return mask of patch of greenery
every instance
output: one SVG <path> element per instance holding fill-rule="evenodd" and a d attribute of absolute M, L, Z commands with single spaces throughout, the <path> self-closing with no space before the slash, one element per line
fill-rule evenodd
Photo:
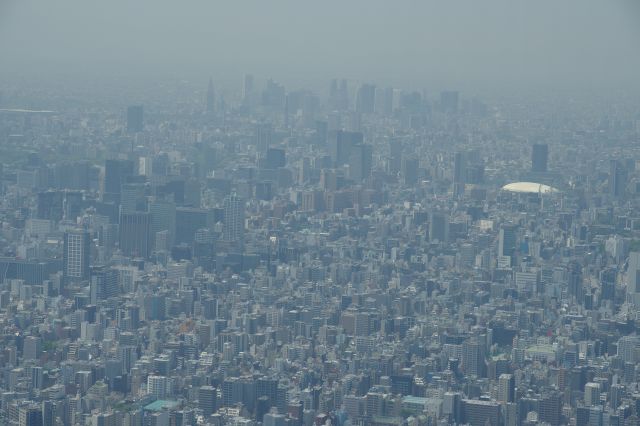
<path fill-rule="evenodd" d="M 45 341 L 42 346 L 43 350 L 48 352 L 56 349 L 57 347 L 57 342 L 55 341 Z"/>
<path fill-rule="evenodd" d="M 629 245 L 630 251 L 640 251 L 640 240 L 632 240 Z"/>

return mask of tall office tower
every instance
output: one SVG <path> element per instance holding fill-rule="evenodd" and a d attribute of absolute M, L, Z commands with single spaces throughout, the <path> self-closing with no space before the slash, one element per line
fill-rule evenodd
<path fill-rule="evenodd" d="M 567 283 L 569 295 L 575 297 L 578 303 L 582 303 L 584 295 L 583 277 L 582 266 L 579 262 L 575 261 L 570 261 L 567 266 Z"/>
<path fill-rule="evenodd" d="M 618 340 L 617 345 L 617 355 L 626 363 L 630 363 L 634 364 L 640 361 L 640 337 L 633 335 L 629 336 L 623 336 Z"/>
<path fill-rule="evenodd" d="M 376 89 L 375 85 L 367 84 L 363 84 L 358 90 L 356 100 L 356 106 L 355 110 L 359 113 L 373 113 L 375 109 L 375 95 Z"/>
<path fill-rule="evenodd" d="M 348 84 L 346 79 L 342 79 L 340 83 L 339 92 L 339 105 L 338 109 L 341 110 L 345 110 L 349 109 L 349 102 L 350 104 L 349 97 Z"/>
<path fill-rule="evenodd" d="M 501 405 L 495 401 L 475 400 L 466 399 L 462 401 L 463 413 L 463 418 L 462 423 L 476 426 L 485 425 L 501 425 Z"/>
<path fill-rule="evenodd" d="M 532 147 L 531 168 L 532 172 L 538 172 L 542 173 L 548 171 L 548 144 L 533 144 Z"/>
<path fill-rule="evenodd" d="M 358 183 L 370 177 L 372 166 L 372 146 L 365 144 L 357 144 L 351 147 L 351 151 L 349 159 L 349 171 L 351 179 Z"/>
<path fill-rule="evenodd" d="M 563 394 L 558 391 L 552 391 L 546 393 L 546 395 L 539 399 L 538 409 L 539 419 L 542 422 L 546 422 L 553 426 L 557 426 L 561 424 L 562 414 L 562 404 Z"/>
<path fill-rule="evenodd" d="M 329 95 L 329 105 L 332 110 L 339 111 L 343 111 L 348 109 L 349 105 L 349 99 L 347 83 L 345 79 L 341 80 L 339 84 L 337 79 L 333 79 L 331 83 Z"/>
<path fill-rule="evenodd" d="M 270 405 L 269 398 L 265 396 L 258 396 L 256 399 L 256 404 L 255 419 L 259 422 L 263 420 L 265 415 L 270 411 Z"/>
<path fill-rule="evenodd" d="M 134 162 L 130 160 L 124 160 L 113 159 L 105 161 L 104 183 L 103 190 L 103 200 L 116 202 L 118 205 L 120 202 L 120 197 L 122 185 L 126 183 L 134 174 Z"/>
<path fill-rule="evenodd" d="M 242 383 L 238 377 L 228 377 L 223 380 L 222 386 L 222 406 L 228 407 L 242 401 Z M 233 346 L 231 343 L 225 343 L 225 346 L 228 347 Z"/>
<path fill-rule="evenodd" d="M 404 185 L 411 186 L 409 185 L 414 185 L 418 182 L 419 178 L 419 160 L 416 158 L 404 158 L 402 161 L 402 169 L 401 169 Z"/>
<path fill-rule="evenodd" d="M 376 94 L 376 112 L 386 116 L 390 116 L 393 112 L 394 88 L 388 87 L 378 91 Z"/>
<path fill-rule="evenodd" d="M 498 380 L 497 400 L 501 402 L 515 402 L 515 377 L 511 374 L 501 374 Z"/>
<path fill-rule="evenodd" d="M 429 240 L 432 242 L 436 241 L 441 242 L 448 242 L 449 227 L 448 218 L 446 214 L 438 212 L 433 212 L 430 214 L 429 233 Z"/>
<path fill-rule="evenodd" d="M 470 375 L 474 375 L 478 377 L 485 377 L 486 373 L 486 367 L 484 349 L 484 345 L 479 342 L 476 338 L 473 338 L 462 343 L 462 364 L 465 374 Z"/>
<path fill-rule="evenodd" d="M 346 131 L 353 132 L 361 132 L 362 128 L 362 114 L 358 112 L 352 111 L 345 114 L 345 123 L 344 127 Z"/>
<path fill-rule="evenodd" d="M 388 140 L 389 156 L 389 160 L 387 169 L 389 173 L 396 174 L 401 171 L 404 145 L 402 138 L 391 138 Z"/>
<path fill-rule="evenodd" d="M 458 111 L 459 97 L 459 93 L 456 91 L 442 91 L 440 97 L 440 107 L 442 112 L 449 113 L 455 113 Z"/>
<path fill-rule="evenodd" d="M 453 188 L 453 193 L 454 197 L 459 197 L 464 194 L 467 170 L 466 161 L 466 155 L 460 152 L 454 153 Z"/>
<path fill-rule="evenodd" d="M 40 356 L 42 352 L 42 338 L 35 336 L 28 336 L 24 338 L 23 351 L 23 358 L 26 360 L 37 360 Z"/>
<path fill-rule="evenodd" d="M 90 261 L 90 247 L 91 241 L 89 232 L 81 230 L 66 231 L 64 235 L 63 254 L 63 278 L 65 282 L 74 282 L 88 280 L 90 275 L 90 271 L 89 267 Z"/>
<path fill-rule="evenodd" d="M 42 426 L 43 422 L 42 407 L 34 403 L 30 403 L 20 407 L 18 411 L 18 419 L 17 426 Z"/>
<path fill-rule="evenodd" d="M 617 276 L 617 269 L 614 267 L 610 267 L 605 269 L 600 272 L 599 277 L 601 287 L 600 290 L 600 300 L 613 300 L 615 296 L 615 292 Z"/>
<path fill-rule="evenodd" d="M 198 408 L 203 411 L 203 414 L 207 417 L 216 411 L 217 395 L 217 389 L 211 386 L 201 386 L 198 391 Z"/>
<path fill-rule="evenodd" d="M 215 93 L 212 78 L 209 79 L 209 80 L 206 98 L 206 113 L 211 114 L 215 113 Z"/>
<path fill-rule="evenodd" d="M 443 403 L 442 410 L 449 423 L 449 424 L 458 423 L 462 420 L 462 397 L 461 393 L 457 392 L 445 392 L 443 398 Z"/>
<path fill-rule="evenodd" d="M 33 389 L 41 389 L 43 386 L 44 374 L 43 376 L 44 369 L 41 367 L 35 367 L 35 366 L 30 368 L 30 372 L 31 378 L 30 384 Z"/>
<path fill-rule="evenodd" d="M 53 401 L 49 400 L 42 401 L 42 413 L 43 417 L 42 426 L 53 426 L 56 412 L 56 406 Z"/>
<path fill-rule="evenodd" d="M 108 413 L 104 413 L 94 414 L 91 418 L 91 426 L 118 426 L 118 413 L 112 412 Z"/>
<path fill-rule="evenodd" d="M 359 132 L 349 132 L 341 130 L 331 132 L 329 136 L 329 153 L 334 164 L 334 166 L 338 167 L 348 163 L 351 155 L 351 150 L 354 145 L 362 144 L 363 140 L 363 134 Z"/>
<path fill-rule="evenodd" d="M 592 406 L 600 404 L 600 383 L 590 382 L 585 384 L 584 397 L 584 401 L 586 406 Z"/>
<path fill-rule="evenodd" d="M 277 401 L 278 380 L 276 378 L 260 377 L 256 382 L 256 397 L 264 397 L 268 398 L 268 408 L 272 407 L 276 405 Z"/>
<path fill-rule="evenodd" d="M 202 186 L 200 180 L 193 178 L 188 178 L 184 183 L 184 206 L 198 208 L 201 206 L 202 198 Z"/>
<path fill-rule="evenodd" d="M 122 185 L 120 199 L 120 205 L 121 211 L 125 212 L 146 211 L 147 209 L 147 200 L 145 196 L 145 185 L 140 183 L 127 183 Z"/>
<path fill-rule="evenodd" d="M 170 161 L 169 157 L 167 153 L 161 153 L 151 158 L 151 167 L 152 175 L 159 176 L 167 176 L 170 171 Z"/>
<path fill-rule="evenodd" d="M 151 238 L 151 215 L 147 212 L 133 212 L 129 213 L 121 212 L 119 222 L 119 247 L 123 254 L 127 256 L 147 258 L 150 254 Z"/>
<path fill-rule="evenodd" d="M 266 153 L 266 155 L 264 164 L 265 168 L 274 169 L 280 168 L 286 166 L 286 152 L 284 148 L 269 148 Z"/>
<path fill-rule="evenodd" d="M 97 266 L 91 268 L 90 297 L 92 304 L 96 304 L 101 300 L 105 300 L 117 296 L 120 292 L 118 276 L 118 270 L 105 266 Z"/>
<path fill-rule="evenodd" d="M 498 256 L 501 257 L 513 257 L 515 253 L 517 236 L 517 229 L 515 225 L 507 224 L 501 226 L 499 233 Z"/>
<path fill-rule="evenodd" d="M 254 126 L 254 141 L 257 151 L 259 155 L 264 156 L 269 148 L 272 142 L 273 134 L 273 129 L 271 123 L 256 123 Z"/>
<path fill-rule="evenodd" d="M 201 229 L 208 228 L 213 225 L 212 211 L 205 209 L 181 207 L 176 209 L 175 244 L 184 243 L 191 245 L 194 241 L 196 232 Z"/>
<path fill-rule="evenodd" d="M 271 79 L 268 79 L 265 89 L 262 93 L 261 100 L 263 105 L 272 109 L 273 111 L 280 112 L 284 111 L 286 100 L 286 90 L 284 86 L 278 83 Z"/>
<path fill-rule="evenodd" d="M 150 203 L 149 208 L 151 216 L 151 233 L 152 241 L 156 242 L 156 236 L 158 232 L 167 231 L 167 248 L 172 247 L 176 231 L 176 207 L 175 203 L 159 199 Z M 158 247 L 154 247 L 155 249 L 159 249 Z"/>
<path fill-rule="evenodd" d="M 610 405 L 612 409 L 617 409 L 620 405 L 624 396 L 625 388 L 622 384 L 613 384 L 610 388 L 609 397 Z"/>
<path fill-rule="evenodd" d="M 262 422 L 263 426 L 285 426 L 287 423 L 286 419 L 287 420 L 285 415 L 276 413 L 268 413 L 266 414 L 265 414 Z"/>
<path fill-rule="evenodd" d="M 245 201 L 234 193 L 226 197 L 225 198 L 223 203 L 224 213 L 224 217 L 223 240 L 240 243 L 243 243 L 244 233 L 245 209 Z"/>
<path fill-rule="evenodd" d="M 127 107 L 127 133 L 137 133 L 143 131 L 143 105 L 135 105 Z"/>
<path fill-rule="evenodd" d="M 219 158 L 219 154 L 218 150 L 216 146 L 210 143 L 203 143 L 199 149 L 198 168 L 198 173 L 200 178 L 204 178 L 211 175 L 210 174 L 215 168 L 217 162 Z"/>
<path fill-rule="evenodd" d="M 77 217 L 81 214 L 83 207 L 83 196 L 82 192 L 76 191 L 64 191 L 63 208 L 63 215 L 64 219 L 69 221 L 76 222 Z"/>
<path fill-rule="evenodd" d="M 61 191 L 47 191 L 38 193 L 37 198 L 36 218 L 57 221 L 61 220 L 64 215 L 64 193 Z"/>
<path fill-rule="evenodd" d="M 402 92 L 400 95 L 398 105 L 399 103 L 399 108 L 410 113 L 415 114 L 419 114 L 423 109 L 423 99 L 422 95 L 418 92 L 412 91 L 414 92 Z"/>
<path fill-rule="evenodd" d="M 627 183 L 627 173 L 625 168 L 623 164 L 618 160 L 611 160 L 610 165 L 609 182 L 608 180 L 609 188 L 609 193 L 615 197 L 619 197 L 624 195 Z"/>
<path fill-rule="evenodd" d="M 251 103 L 253 95 L 253 90 L 254 80 L 253 75 L 249 74 L 245 74 L 243 81 L 242 100 L 243 105 L 249 107 Z"/>
<path fill-rule="evenodd" d="M 321 146 L 326 146 L 328 138 L 328 121 L 317 120 L 315 123 L 315 132 L 316 130 L 314 141 L 315 144 Z"/>
<path fill-rule="evenodd" d="M 626 295 L 627 301 L 637 307 L 640 306 L 640 252 L 630 252 L 628 260 Z"/>
<path fill-rule="evenodd" d="M 479 184 L 484 182 L 485 165 L 482 161 L 473 162 L 467 166 L 466 183 L 473 184 Z"/>
<path fill-rule="evenodd" d="M 335 78 L 333 78 L 330 83 L 329 96 L 330 98 L 337 95 L 338 91 L 338 80 Z"/>
<path fill-rule="evenodd" d="M 87 161 L 69 162 L 66 161 L 55 164 L 53 172 L 54 186 L 59 189 L 85 190 L 89 189 L 90 173 L 91 164 Z"/>
<path fill-rule="evenodd" d="M 339 97 L 338 80 L 336 79 L 332 79 L 331 82 L 329 92 L 329 107 L 334 110 L 338 110 L 339 108 Z"/>
<path fill-rule="evenodd" d="M 593 406 L 588 408 L 588 424 L 591 425 L 604 425 L 603 420 L 603 410 L 602 406 Z M 582 423 L 578 423 L 576 424 L 580 424 Z"/>
<path fill-rule="evenodd" d="M 382 115 L 386 115 L 384 111 L 384 89 L 376 87 L 374 100 L 375 100 L 374 106 L 374 110 L 376 114 Z"/>

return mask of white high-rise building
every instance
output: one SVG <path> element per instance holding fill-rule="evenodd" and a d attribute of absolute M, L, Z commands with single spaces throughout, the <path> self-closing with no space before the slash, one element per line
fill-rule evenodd
<path fill-rule="evenodd" d="M 627 275 L 627 285 L 626 289 L 627 301 L 635 306 L 640 306 L 640 252 L 630 252 L 629 255 Z"/>
<path fill-rule="evenodd" d="M 89 270 L 90 256 L 90 236 L 88 232 L 81 230 L 65 232 L 64 237 L 63 260 L 63 275 L 66 281 L 75 281 L 88 280 L 90 272 Z"/>
<path fill-rule="evenodd" d="M 224 218 L 223 239 L 226 241 L 242 243 L 244 235 L 245 209 L 245 204 L 243 199 L 239 197 L 235 193 L 226 197 L 223 204 L 224 210 Z"/>
<path fill-rule="evenodd" d="M 160 376 L 150 375 L 147 379 L 147 393 L 154 396 L 157 399 L 165 399 L 169 397 L 173 394 L 173 381 L 171 378 L 164 376 Z"/>
<path fill-rule="evenodd" d="M 600 404 L 600 384 L 598 383 L 590 382 L 585 385 L 584 397 L 585 405 L 590 407 L 596 405 Z"/>

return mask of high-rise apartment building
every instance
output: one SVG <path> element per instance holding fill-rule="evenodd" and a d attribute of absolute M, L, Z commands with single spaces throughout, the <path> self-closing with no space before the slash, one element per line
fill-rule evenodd
<path fill-rule="evenodd" d="M 234 193 L 226 197 L 223 204 L 224 212 L 224 218 L 223 239 L 226 241 L 242 243 L 244 234 L 245 208 L 245 201 Z"/>

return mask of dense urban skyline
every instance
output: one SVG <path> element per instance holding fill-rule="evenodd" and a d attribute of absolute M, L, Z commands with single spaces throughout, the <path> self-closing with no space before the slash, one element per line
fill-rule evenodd
<path fill-rule="evenodd" d="M 47 2 L 0 0 L 0 426 L 640 426 L 640 48 L 640 3 L 632 1 L 450 1 L 258 2 L 78 1 Z"/>

